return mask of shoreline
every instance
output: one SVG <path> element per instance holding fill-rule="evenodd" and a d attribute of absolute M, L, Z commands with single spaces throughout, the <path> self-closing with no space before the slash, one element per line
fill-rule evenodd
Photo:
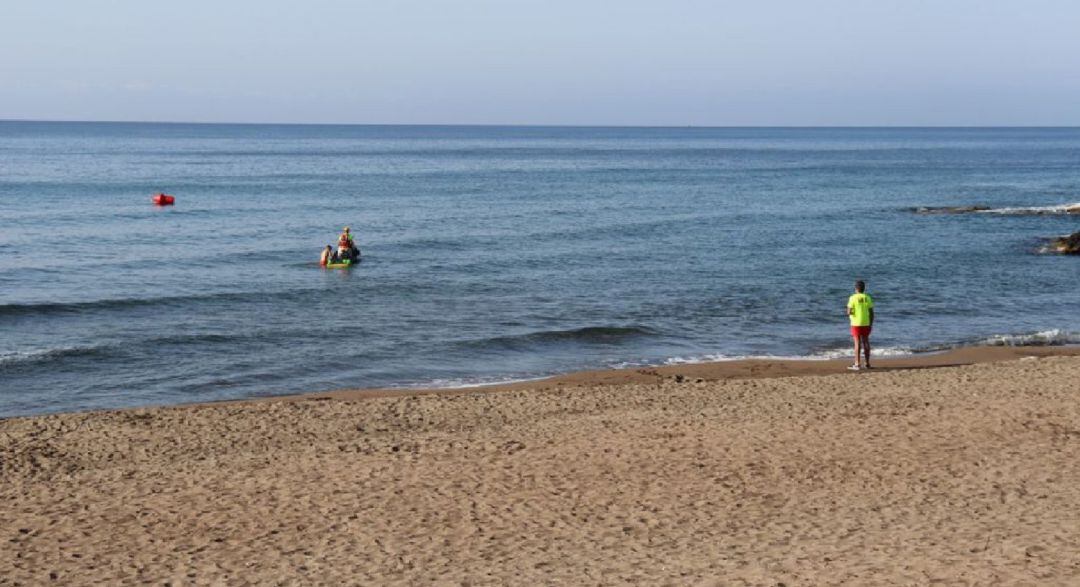
<path fill-rule="evenodd" d="M 704 383 L 729 380 L 758 379 L 845 374 L 855 376 L 862 374 L 962 366 L 1054 356 L 1080 356 L 1080 345 L 978 345 L 944 350 L 874 358 L 874 369 L 861 373 L 846 371 L 852 359 L 848 357 L 832 359 L 786 358 L 753 358 L 622 368 L 582 370 L 531 379 L 489 383 L 459 387 L 394 387 L 348 388 L 218 400 L 63 411 L 24 415 L 0 416 L 0 422 L 74 415 L 151 410 L 180 409 L 190 407 L 275 402 L 292 402 L 336 400 L 351 401 L 381 398 L 406 398 L 416 396 L 448 396 L 581 387 L 657 384 L 667 381 Z"/>
<path fill-rule="evenodd" d="M 310 392 L 176 405 L 205 405 L 284 401 L 288 402 L 326 399 L 349 400 L 436 395 L 457 395 L 571 387 L 614 386 L 661 383 L 666 380 L 705 382 L 741 379 L 766 379 L 805 376 L 822 376 L 842 374 L 857 376 L 863 373 L 849 372 L 846 368 L 853 359 L 845 357 L 836 359 L 770 358 L 752 358 L 665 365 L 577 371 L 532 379 L 457 387 L 347 388 L 318 392 Z M 873 359 L 874 368 L 866 373 L 963 366 L 1054 356 L 1080 356 L 1080 345 L 1034 345 L 999 346 L 977 345 L 946 350 L 878 358 Z"/>

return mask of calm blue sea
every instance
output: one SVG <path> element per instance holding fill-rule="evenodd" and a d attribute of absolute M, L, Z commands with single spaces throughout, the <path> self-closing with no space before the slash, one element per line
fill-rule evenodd
<path fill-rule="evenodd" d="M 854 279 L 866 279 L 878 305 L 874 341 L 885 354 L 987 342 L 1080 343 L 1080 259 L 1038 253 L 1045 238 L 1080 230 L 1080 216 L 1063 214 L 1063 206 L 1080 202 L 1080 129 L 774 129 L 223 125 L 0 122 L 0 416 L 152 404 L 168 404 L 355 387 L 460 386 L 597 368 L 759 356 L 834 357 L 849 351 L 844 305 Z M 315 260 L 345 224 L 354 228 L 364 261 L 351 271 L 322 271 Z M 989 212 L 959 215 L 917 215 L 914 207 L 988 205 Z M 159 190 L 176 195 L 176 207 L 154 208 L 149 197 Z"/>

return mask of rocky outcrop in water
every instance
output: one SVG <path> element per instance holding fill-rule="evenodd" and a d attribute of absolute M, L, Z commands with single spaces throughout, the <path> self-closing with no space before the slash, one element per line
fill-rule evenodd
<path fill-rule="evenodd" d="M 1048 247 L 1051 252 L 1070 255 L 1080 255 L 1080 232 L 1074 232 L 1073 234 L 1053 239 Z"/>
<path fill-rule="evenodd" d="M 1062 206 L 1025 207 L 1007 208 L 994 208 L 982 205 L 934 207 L 917 207 L 912 209 L 915 213 L 928 215 L 943 214 L 964 214 L 984 212 L 1012 215 L 1058 215 L 1063 214 L 1080 215 L 1080 204 Z"/>
<path fill-rule="evenodd" d="M 958 206 L 954 207 L 920 207 L 912 209 L 919 214 L 960 214 L 987 211 L 992 209 L 988 206 Z"/>

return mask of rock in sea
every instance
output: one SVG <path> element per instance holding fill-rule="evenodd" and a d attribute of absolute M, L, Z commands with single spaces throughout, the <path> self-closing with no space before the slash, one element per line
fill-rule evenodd
<path fill-rule="evenodd" d="M 974 205 L 972 206 L 938 207 L 918 207 L 913 210 L 919 214 L 961 214 L 987 211 L 992 210 L 990 206 Z"/>
<path fill-rule="evenodd" d="M 1056 238 L 1052 240 L 1049 247 L 1051 251 L 1062 254 L 1076 255 L 1080 255 L 1080 232 L 1074 232 L 1073 234 L 1066 236 Z"/>

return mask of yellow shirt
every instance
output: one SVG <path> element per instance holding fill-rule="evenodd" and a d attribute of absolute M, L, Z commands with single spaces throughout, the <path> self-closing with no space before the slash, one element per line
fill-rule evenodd
<path fill-rule="evenodd" d="M 874 306 L 873 300 L 869 294 L 863 293 L 855 293 L 849 297 L 847 307 L 849 311 L 850 322 L 851 326 L 871 326 L 870 311 Z"/>

